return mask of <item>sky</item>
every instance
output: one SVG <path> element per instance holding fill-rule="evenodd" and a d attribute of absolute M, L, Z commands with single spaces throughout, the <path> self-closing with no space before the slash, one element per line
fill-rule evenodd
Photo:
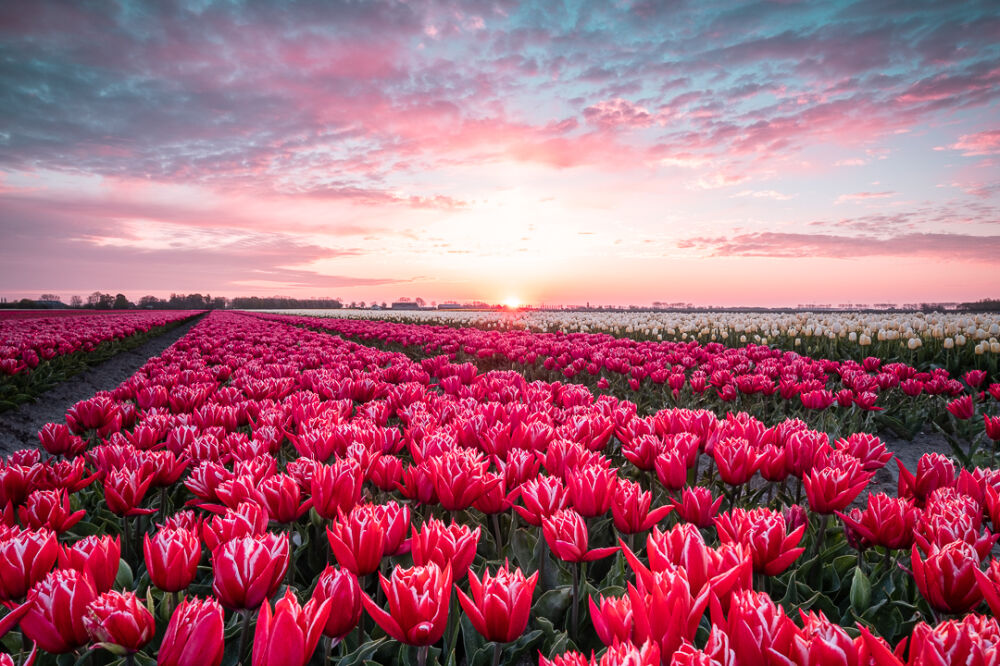
<path fill-rule="evenodd" d="M 501 1 L 95 2 L 0 3 L 0 297 L 123 292 L 135 301 L 144 294 L 278 295 L 388 301 L 400 298 L 548 303 L 779 305 L 979 300 L 1000 294 L 1000 3 L 989 1 L 734 2 L 633 0 L 513 2 Z"/>

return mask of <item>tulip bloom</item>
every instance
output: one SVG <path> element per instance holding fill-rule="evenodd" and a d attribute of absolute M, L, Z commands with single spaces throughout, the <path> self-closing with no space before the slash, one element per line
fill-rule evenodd
<path fill-rule="evenodd" d="M 354 459 L 337 460 L 332 466 L 319 464 L 315 466 L 310 485 L 314 508 L 321 517 L 328 520 L 336 519 L 339 513 L 348 513 L 359 503 L 361 495 L 363 476 L 360 464 Z"/>
<path fill-rule="evenodd" d="M 89 636 L 83 622 L 88 605 L 97 598 L 97 593 L 88 575 L 79 571 L 70 569 L 59 569 L 51 573 L 31 589 L 27 598 L 31 608 L 20 621 L 20 626 L 25 635 L 46 652 L 60 654 L 74 651 L 88 642 Z"/>
<path fill-rule="evenodd" d="M 684 487 L 687 482 L 688 472 L 687 462 L 680 451 L 674 450 L 664 450 L 657 455 L 653 463 L 658 480 L 667 489 L 673 491 Z"/>
<path fill-rule="evenodd" d="M 195 578 L 201 555 L 201 542 L 194 531 L 183 529 L 161 529 L 151 540 L 147 533 L 144 537 L 144 557 L 148 573 L 153 584 L 161 590 L 169 592 L 178 592 L 187 588 Z"/>
<path fill-rule="evenodd" d="M 157 666 L 220 666 L 223 657 L 224 639 L 224 626 L 223 611 L 218 602 L 213 598 L 202 600 L 195 598 L 185 598 L 176 608 L 170 620 L 157 655 Z"/>
<path fill-rule="evenodd" d="M 714 448 L 713 456 L 718 466 L 718 470 L 721 480 L 729 485 L 738 486 L 747 483 L 757 471 L 763 462 L 762 452 L 753 447 L 744 437 L 731 437 L 719 441 Z"/>
<path fill-rule="evenodd" d="M 934 547 L 926 559 L 922 559 L 916 544 L 911 547 L 911 560 L 914 579 L 921 594 L 934 609 L 951 614 L 965 613 L 976 607 L 982 601 L 983 596 L 974 572 L 979 570 L 980 557 L 972 545 L 957 540 L 939 549 Z"/>
<path fill-rule="evenodd" d="M 444 509 L 451 511 L 467 510 L 487 489 L 485 475 L 487 464 L 480 453 L 475 453 L 467 449 L 458 449 L 429 458 L 426 462 L 429 469 L 437 498 Z"/>
<path fill-rule="evenodd" d="M 664 506 L 649 510 L 653 495 L 648 491 L 643 491 L 640 485 L 628 480 L 619 480 L 612 507 L 612 513 L 615 526 L 618 531 L 625 534 L 632 534 L 646 531 L 661 521 L 674 507 Z"/>
<path fill-rule="evenodd" d="M 752 666 L 765 665 L 780 662 L 773 657 L 784 657 L 785 661 L 779 663 L 793 663 L 790 659 L 795 638 L 801 632 L 780 606 L 775 604 L 766 593 L 747 590 L 733 593 L 728 613 L 723 614 L 720 605 L 712 603 L 712 622 L 728 635 L 730 646 L 734 652 L 738 664 Z"/>
<path fill-rule="evenodd" d="M 702 528 L 712 525 L 714 518 L 717 514 L 722 502 L 723 497 L 713 498 L 710 490 L 704 486 L 687 487 L 682 490 L 680 502 L 672 498 L 672 504 L 678 516 L 683 520 Z"/>
<path fill-rule="evenodd" d="M 800 611 L 803 621 L 803 629 L 793 635 L 792 653 L 795 663 L 804 666 L 860 666 L 861 662 L 862 639 L 851 639 L 843 628 L 829 621 L 822 612 L 806 614 Z"/>
<path fill-rule="evenodd" d="M 806 549 L 797 546 L 806 530 L 804 524 L 789 533 L 786 532 L 785 520 L 781 513 L 765 508 L 748 510 L 737 508 L 714 519 L 721 543 L 742 543 L 752 554 L 754 572 L 774 576 L 784 572 Z"/>
<path fill-rule="evenodd" d="M 909 643 L 909 659 L 907 663 L 913 666 L 951 666 L 957 664 L 996 664 L 1000 651 L 1000 625 L 995 618 L 971 614 L 959 620 L 947 620 L 933 627 L 923 622 L 918 623 L 914 628 Z M 874 636 L 863 626 L 860 632 L 876 666 L 904 666 L 904 662 L 888 648 L 884 642 Z"/>
<path fill-rule="evenodd" d="M 704 611 L 709 601 L 710 593 L 707 588 L 697 597 L 692 596 L 689 583 L 683 569 L 672 568 L 657 572 L 637 570 L 637 585 L 629 583 L 627 588 L 632 607 L 634 624 L 632 636 L 632 644 L 641 644 L 649 641 L 658 646 L 662 654 L 669 655 L 674 653 L 685 641 L 689 642 L 693 640 Z"/>
<path fill-rule="evenodd" d="M 0 600 L 18 600 L 24 598 L 30 588 L 50 571 L 57 560 L 60 548 L 54 532 L 45 529 L 36 531 L 25 530 L 0 540 Z"/>
<path fill-rule="evenodd" d="M 803 485 L 812 511 L 824 515 L 841 511 L 854 501 L 868 483 L 872 473 L 865 473 L 857 460 L 851 459 L 851 464 L 842 464 L 815 468 L 803 478 Z"/>
<path fill-rule="evenodd" d="M 512 501 L 519 497 L 523 502 L 525 506 L 513 505 L 516 512 L 526 521 L 535 526 L 542 526 L 543 519 L 568 506 L 569 502 L 569 497 L 563 483 L 558 477 L 546 476 L 540 476 L 525 482 L 514 490 L 511 497 Z"/>
<path fill-rule="evenodd" d="M 223 605 L 234 610 L 255 609 L 276 592 L 287 571 L 290 560 L 288 534 L 277 535 L 269 533 L 261 537 L 245 537 L 226 542 L 212 552 L 212 562 L 214 577 L 212 589 Z"/>
<path fill-rule="evenodd" d="M 138 508 L 155 477 L 140 468 L 135 470 L 125 469 L 119 469 L 111 470 L 104 479 L 104 488 L 106 504 L 109 510 L 119 516 L 129 516 L 154 513 L 156 509 L 144 509 Z"/>
<path fill-rule="evenodd" d="M 120 540 L 119 536 L 112 537 L 108 535 L 101 536 L 91 535 L 72 544 L 67 544 L 63 546 L 59 554 L 59 567 L 63 569 L 74 569 L 89 574 L 98 594 L 111 590 L 119 570 L 121 551 Z"/>
<path fill-rule="evenodd" d="M 975 414 L 975 406 L 971 395 L 965 395 L 950 402 L 946 405 L 946 409 L 957 419 L 962 420 L 968 420 Z"/>
<path fill-rule="evenodd" d="M 83 518 L 86 512 L 84 508 L 72 513 L 69 497 L 66 489 L 53 489 L 51 490 L 35 490 L 28 495 L 25 505 L 18 507 L 18 514 L 22 525 L 32 529 L 44 527 L 61 534 L 70 529 Z"/>
<path fill-rule="evenodd" d="M 250 536 L 262 536 L 267 532 L 268 518 L 267 514 L 261 506 L 253 502 L 243 502 L 238 505 L 236 509 L 228 509 L 225 514 L 213 516 L 211 520 L 202 523 L 202 538 L 210 552 L 215 550 L 218 546 L 234 539 Z"/>
<path fill-rule="evenodd" d="M 407 569 L 396 566 L 388 580 L 380 573 L 380 583 L 389 603 L 389 612 L 385 611 L 366 595 L 361 596 L 366 610 L 384 631 L 397 641 L 419 647 L 432 645 L 442 638 L 446 627 L 452 583 L 450 566 L 442 570 L 434 563 L 424 566 L 417 566 Z"/>
<path fill-rule="evenodd" d="M 512 573 L 509 569 L 509 563 L 505 562 L 504 568 L 499 570 L 495 576 L 490 576 L 489 571 L 485 572 L 481 581 L 476 576 L 474 572 L 469 573 L 470 598 L 461 589 L 457 589 L 459 602 L 475 628 L 486 640 L 499 643 L 507 643 L 515 640 L 522 635 L 526 628 L 529 617 L 532 598 L 538 575 L 537 571 L 527 578 L 518 567 Z"/>
<path fill-rule="evenodd" d="M 590 562 L 610 555 L 617 551 L 618 547 L 599 548 L 588 551 L 588 533 L 586 524 L 582 516 L 572 509 L 564 509 L 543 520 L 543 535 L 551 551 L 560 559 L 570 562 Z"/>
<path fill-rule="evenodd" d="M 931 493 L 938 488 L 945 487 L 955 487 L 957 480 L 955 465 L 948 457 L 938 453 L 927 453 L 919 458 L 916 474 L 911 473 L 897 457 L 896 461 L 899 469 L 898 488 L 898 497 L 914 497 L 918 506 L 922 506 Z"/>
<path fill-rule="evenodd" d="M 919 510 L 914 507 L 913 501 L 903 498 L 891 497 L 883 493 L 869 494 L 867 507 L 857 519 L 839 512 L 836 513 L 845 523 L 873 545 L 894 549 L 911 547 L 914 539 L 914 530 Z"/>
<path fill-rule="evenodd" d="M 567 482 L 567 489 L 573 508 L 584 517 L 592 517 L 604 515 L 610 508 L 613 501 L 618 481 L 616 470 L 598 465 L 589 465 L 568 470 L 566 474 Z"/>
<path fill-rule="evenodd" d="M 137 652 L 151 640 L 155 633 L 155 621 L 146 606 L 131 592 L 108 591 L 100 595 L 88 605 L 83 619 L 83 623 L 90 637 L 96 644 L 117 654 Z"/>
<path fill-rule="evenodd" d="M 437 564 L 442 570 L 450 563 L 452 572 L 460 579 L 465 577 L 475 556 L 481 530 L 479 526 L 473 531 L 466 525 L 453 522 L 447 527 L 442 521 L 432 518 L 413 534 L 411 545 L 414 564 L 421 566 L 431 563 Z"/>
<path fill-rule="evenodd" d="M 609 646 L 619 643 L 631 641 L 634 622 L 631 598 L 627 595 L 620 597 L 605 597 L 601 595 L 596 603 L 592 597 L 589 600 L 590 618 L 598 637 L 604 645 Z"/>
<path fill-rule="evenodd" d="M 984 415 L 984 426 L 987 437 L 994 442 L 1000 442 L 1000 416 L 992 416 Z"/>
<path fill-rule="evenodd" d="M 269 603 L 264 603 L 259 614 L 254 636 L 252 666 L 266 666 L 277 664 L 292 666 L 303 666 L 311 659 L 320 638 L 322 630 L 331 612 L 332 600 L 314 598 L 301 607 L 291 589 L 286 589 L 285 596 L 276 603 L 273 615 Z"/>
<path fill-rule="evenodd" d="M 327 535 L 333 553 L 341 567 L 347 569 L 358 576 L 365 576 L 378 570 L 382 558 L 385 553 L 386 537 L 386 526 L 384 521 L 376 514 L 372 505 L 357 505 L 348 515 L 342 515 L 327 528 Z"/>
<path fill-rule="evenodd" d="M 313 594 L 314 598 L 322 601 L 327 599 L 331 600 L 331 611 L 323 629 L 323 634 L 338 643 L 357 626 L 362 612 L 361 591 L 357 577 L 348 570 L 328 566 L 320 575 Z"/>

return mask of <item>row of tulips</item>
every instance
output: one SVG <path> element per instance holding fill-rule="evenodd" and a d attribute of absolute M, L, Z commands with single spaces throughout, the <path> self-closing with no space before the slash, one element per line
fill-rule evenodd
<path fill-rule="evenodd" d="M 263 318 L 324 330 L 420 357 L 444 352 L 452 362 L 471 361 L 483 370 L 510 369 L 545 380 L 567 380 L 585 384 L 594 392 L 632 399 L 645 409 L 657 409 L 665 403 L 721 411 L 745 411 L 767 421 L 800 418 L 823 430 L 847 433 L 889 426 L 901 436 L 911 438 L 929 423 L 935 423 L 954 438 L 968 442 L 963 455 L 971 456 L 975 451 L 974 440 L 983 440 L 983 431 L 957 427 L 950 402 L 962 398 L 980 416 L 997 414 L 1000 397 L 1000 383 L 991 383 L 987 371 L 972 369 L 956 380 L 941 368 L 920 372 L 907 363 L 884 363 L 877 357 L 867 357 L 860 362 L 809 357 L 754 343 L 735 349 L 718 343 L 638 341 L 596 334 L 578 333 L 569 335 L 408 324 L 379 321 L 259 314 Z"/>
<path fill-rule="evenodd" d="M 30 316 L 0 319 L 0 412 L 31 399 L 89 366 L 102 362 L 118 353 L 135 347 L 198 314 L 194 311 L 173 311 L 165 312 L 146 311 L 114 313 L 76 313 L 59 316 Z"/>
<path fill-rule="evenodd" d="M 995 375 L 1000 357 L 1000 317 L 999 313 L 925 312 L 732 312 L 718 311 L 680 312 L 640 312 L 622 311 L 590 312 L 530 310 L 480 311 L 376 311 L 344 309 L 324 311 L 323 316 L 386 320 L 395 322 L 466 327 L 497 331 L 520 330 L 548 333 L 600 333 L 643 341 L 716 342 L 730 346 L 762 344 L 811 356 L 861 361 L 868 356 L 907 363 L 925 370 L 933 366 L 942 366 L 957 377 L 970 369 L 991 370 Z M 285 314 L 316 315 L 316 310 L 289 310 Z"/>
<path fill-rule="evenodd" d="M 902 471 L 898 498 L 872 494 L 867 511 L 845 512 L 891 455 L 875 437 L 856 434 L 836 442 L 798 421 L 768 426 L 744 413 L 721 419 L 708 412 L 671 408 L 643 418 L 634 405 L 570 384 L 531 382 L 511 372 L 478 373 L 473 366 L 436 358 L 420 362 L 311 331 L 234 314 L 215 313 L 115 391 L 80 404 L 39 434 L 46 461 L 36 449 L 18 452 L 0 468 L 0 502 L 7 531 L 0 536 L 1 594 L 13 611 L 0 620 L 35 643 L 39 661 L 89 645 L 133 661 L 212 664 L 242 659 L 253 635 L 252 663 L 317 664 L 339 646 L 340 662 L 455 659 L 471 664 L 516 660 L 530 647 L 553 659 L 576 659 L 572 650 L 607 646 L 600 663 L 712 663 L 766 663 L 738 652 L 762 604 L 772 625 L 799 647 L 813 635 L 838 637 L 859 622 L 894 641 L 944 630 L 917 622 L 937 612 L 968 613 L 997 598 L 1000 566 L 982 567 L 996 538 L 985 529 L 985 518 L 996 529 L 1000 480 L 989 468 L 959 473 L 947 458 L 927 456 L 913 475 Z M 877 647 L 851 661 L 805 661 L 783 643 L 763 650 L 793 663 L 889 663 Z M 980 651 L 991 649 L 987 629 L 972 613 L 954 627 L 980 627 L 971 644 Z M 800 628 L 783 614 L 787 604 L 823 610 Z M 747 598 L 746 622 L 732 618 L 737 599 Z M 880 622 L 876 606 L 900 622 Z M 804 492 L 809 511 L 795 501 Z"/>

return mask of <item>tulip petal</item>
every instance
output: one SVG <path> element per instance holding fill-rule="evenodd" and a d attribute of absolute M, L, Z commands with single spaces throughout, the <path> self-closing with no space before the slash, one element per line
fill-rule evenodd
<path fill-rule="evenodd" d="M 362 594 L 361 600 L 367 612 L 383 630 L 395 640 L 402 642 L 408 642 L 406 636 L 398 622 L 388 613 L 380 607 L 366 594 Z"/>

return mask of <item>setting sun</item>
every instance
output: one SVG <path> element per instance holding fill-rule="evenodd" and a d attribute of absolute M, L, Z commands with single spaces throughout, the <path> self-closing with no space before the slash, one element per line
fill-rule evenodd
<path fill-rule="evenodd" d="M 518 298 L 514 297 L 509 297 L 503 301 L 503 305 L 508 308 L 513 309 L 520 308 L 521 304 Z"/>

